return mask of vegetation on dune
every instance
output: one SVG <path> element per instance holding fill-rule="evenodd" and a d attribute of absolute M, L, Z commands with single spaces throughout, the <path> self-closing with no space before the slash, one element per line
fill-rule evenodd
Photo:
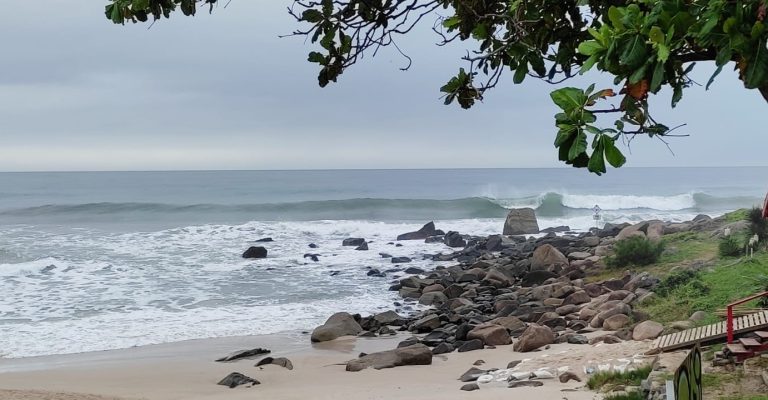
<path fill-rule="evenodd" d="M 601 372 L 596 373 L 590 376 L 587 382 L 587 387 L 592 390 L 596 390 L 608 387 L 608 388 L 620 385 L 627 386 L 639 386 L 642 380 L 647 378 L 652 369 L 649 365 L 635 370 L 621 372 L 617 371 Z"/>
<path fill-rule="evenodd" d="M 618 241 L 614 246 L 614 254 L 606 260 L 608 266 L 615 268 L 625 267 L 630 265 L 641 266 L 649 265 L 655 263 L 663 252 L 664 246 L 663 242 L 654 242 L 644 237 L 634 236 L 629 238 Z"/>
<path fill-rule="evenodd" d="M 410 34 L 419 23 L 433 24 L 439 46 L 458 41 L 470 43 L 475 49 L 462 57 L 463 67 L 440 88 L 446 104 L 457 103 L 463 108 L 470 108 L 501 82 L 502 77 L 510 74 L 514 85 L 535 78 L 561 87 L 567 79 L 594 69 L 614 78 L 612 86 L 604 88 L 559 87 L 551 93 L 552 100 L 559 109 L 554 122 L 556 133 L 554 142 L 560 161 L 599 174 L 606 172 L 606 163 L 618 168 L 626 162 L 618 143 L 627 143 L 639 135 L 662 139 L 676 135 L 673 129 L 651 116 L 649 97 L 665 88 L 672 93 L 671 106 L 675 107 L 682 99 L 684 90 L 696 85 L 689 75 L 698 61 L 714 62 L 716 69 L 706 84 L 707 89 L 723 68 L 734 68 L 746 89 L 757 89 L 768 102 L 768 31 L 765 27 L 767 8 L 765 0 L 610 0 L 515 0 L 475 1 L 453 0 L 313 0 L 293 2 L 288 11 L 301 26 L 291 35 L 308 38 L 315 47 L 308 55 L 308 61 L 317 65 L 319 86 L 326 86 L 367 55 L 374 55 L 383 47 L 391 47 L 403 55 L 404 71 L 410 67 L 412 60 L 398 45 L 399 38 Z M 106 18 L 117 24 L 169 18 L 177 10 L 191 17 L 200 6 L 212 10 L 219 0 L 109 0 L 105 10 Z M 616 117 L 598 121 L 598 115 Z"/>

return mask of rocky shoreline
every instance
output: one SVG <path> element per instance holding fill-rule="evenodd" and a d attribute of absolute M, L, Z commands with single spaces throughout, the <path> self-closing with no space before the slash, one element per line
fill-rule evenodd
<path fill-rule="evenodd" d="M 347 371 L 357 371 L 370 367 L 378 369 L 409 365 L 430 364 L 433 355 L 470 351 L 512 344 L 515 352 L 538 351 L 556 343 L 591 345 L 599 343 L 612 344 L 630 340 L 642 341 L 655 338 L 668 330 L 634 307 L 652 297 L 659 279 L 647 273 L 625 272 L 621 278 L 591 282 L 585 279 L 606 269 L 605 260 L 618 240 L 640 235 L 656 242 L 665 234 L 689 231 L 714 230 L 725 224 L 724 220 L 701 215 L 688 222 L 676 223 L 645 221 L 636 224 L 606 225 L 603 229 L 582 233 L 567 232 L 559 236 L 551 230 L 539 238 L 508 235 L 481 237 L 462 235 L 456 232 L 441 233 L 430 221 L 420 231 L 403 234 L 397 239 L 441 242 L 461 248 L 451 253 L 430 255 L 431 259 L 441 264 L 432 271 L 411 270 L 409 275 L 392 282 L 390 290 L 398 292 L 403 301 L 395 302 L 396 309 L 368 316 L 354 315 L 343 312 L 336 313 L 311 333 L 311 341 L 320 342 L 351 335 L 366 337 L 411 333 L 394 350 L 362 355 L 346 364 Z M 520 382 L 538 378 L 535 374 L 520 376 L 514 374 L 514 366 L 508 366 L 509 387 L 539 386 Z M 484 373 L 469 374 L 474 378 L 461 377 L 463 382 L 472 382 L 489 371 L 477 370 Z M 504 231 L 514 231 L 508 218 Z M 567 380 L 572 372 L 563 372 L 559 378 Z M 428 308 L 422 311 L 413 311 L 416 304 Z M 517 217 L 522 213 L 513 210 L 509 215 Z M 462 390 L 475 390 L 472 385 Z"/>

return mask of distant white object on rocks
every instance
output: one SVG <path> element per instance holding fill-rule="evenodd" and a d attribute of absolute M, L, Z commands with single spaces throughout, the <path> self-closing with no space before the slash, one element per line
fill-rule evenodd
<path fill-rule="evenodd" d="M 492 375 L 481 375 L 477 380 L 478 383 L 483 384 L 489 383 L 494 380 Z"/>
<path fill-rule="evenodd" d="M 725 228 L 723 232 L 723 236 L 725 237 L 729 237 L 731 233 L 731 229 L 729 228 Z"/>
<path fill-rule="evenodd" d="M 533 372 L 532 374 L 534 378 L 539 379 L 553 379 L 556 377 L 555 376 L 552 372 L 545 368 L 544 368 Z"/>

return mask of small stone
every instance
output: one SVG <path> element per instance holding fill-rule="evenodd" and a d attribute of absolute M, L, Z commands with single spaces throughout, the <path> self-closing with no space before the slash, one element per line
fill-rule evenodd
<path fill-rule="evenodd" d="M 581 383 L 581 379 L 575 374 L 571 372 L 563 372 L 559 377 L 559 381 L 562 383 L 566 383 L 570 381 L 570 380 L 574 380 Z"/>
<path fill-rule="evenodd" d="M 479 390 L 479 388 L 478 384 L 474 383 L 470 383 L 462 386 L 460 390 L 465 391 L 470 391 Z"/>
<path fill-rule="evenodd" d="M 258 385 L 261 383 L 257 380 L 249 377 L 237 372 L 233 372 L 217 383 L 219 385 L 228 386 L 226 387 L 233 388 L 242 385 L 250 384 L 252 386 Z"/>
<path fill-rule="evenodd" d="M 522 381 L 513 381 L 508 384 L 508 388 L 530 387 L 538 387 L 543 386 L 543 383 L 539 381 L 524 380 Z"/>
<path fill-rule="evenodd" d="M 515 368 L 517 366 L 523 361 L 521 360 L 516 360 L 509 362 L 506 368 L 509 369 Z"/>
<path fill-rule="evenodd" d="M 463 374 L 462 373 L 461 377 L 458 379 L 463 382 L 473 382 L 477 380 L 480 376 L 484 375 L 488 372 L 487 371 L 472 367 Z"/>
<path fill-rule="evenodd" d="M 483 360 L 478 360 L 474 362 L 473 365 L 478 366 L 485 364 L 485 361 Z"/>

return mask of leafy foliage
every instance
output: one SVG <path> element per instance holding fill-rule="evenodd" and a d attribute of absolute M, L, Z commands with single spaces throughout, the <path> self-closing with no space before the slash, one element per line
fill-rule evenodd
<path fill-rule="evenodd" d="M 729 236 L 721 239 L 718 246 L 718 252 L 721 257 L 733 257 L 738 256 L 742 254 L 744 250 L 742 244 L 740 240 L 733 236 Z"/>
<path fill-rule="evenodd" d="M 633 236 L 619 241 L 614 245 L 614 254 L 607 259 L 607 264 L 612 267 L 616 268 L 623 267 L 630 265 L 643 266 L 655 263 L 665 248 L 663 242 L 655 242 L 643 237 L 637 236 Z"/>
<path fill-rule="evenodd" d="M 615 371 L 598 372 L 590 376 L 587 382 L 587 387 L 592 390 L 596 390 L 608 386 L 616 386 L 620 385 L 627 386 L 639 386 L 642 380 L 646 379 L 650 373 L 652 369 L 649 365 L 643 367 L 623 372 Z"/>
<path fill-rule="evenodd" d="M 768 237 L 768 221 L 762 217 L 762 208 L 753 208 L 748 212 L 747 219 L 750 224 L 750 233 L 753 235 L 758 235 L 760 242 L 765 242 Z"/>
<path fill-rule="evenodd" d="M 627 142 L 639 134 L 664 140 L 674 129 L 654 120 L 649 111 L 648 97 L 666 87 L 673 92 L 671 106 L 675 107 L 692 84 L 689 74 L 697 61 L 714 61 L 717 69 L 705 86 L 710 86 L 721 70 L 729 65 L 736 69 L 746 89 L 758 89 L 768 101 L 768 31 L 765 27 L 766 0 L 343 0 L 295 1 L 289 12 L 303 26 L 292 34 L 307 37 L 319 47 L 308 54 L 308 61 L 319 66 L 318 83 L 323 87 L 337 80 L 342 73 L 368 53 L 375 54 L 381 47 L 392 46 L 402 53 L 395 40 L 411 32 L 420 21 L 437 19 L 434 30 L 439 36 L 440 46 L 454 41 L 472 41 L 477 48 L 461 59 L 468 64 L 440 88 L 446 104 L 457 103 L 463 108 L 470 108 L 498 83 L 504 73 L 511 73 L 514 85 L 533 77 L 555 84 L 593 69 L 614 76 L 614 87 L 599 90 L 565 87 L 552 91 L 552 99 L 562 112 L 555 116 L 557 131 L 555 142 L 560 160 L 575 167 L 584 167 L 597 174 L 605 173 L 606 163 L 618 168 L 627 161 L 615 143 L 622 138 Z M 214 6 L 218 0 L 109 0 L 106 10 L 107 18 L 118 24 L 170 17 L 173 11 L 180 10 L 186 15 L 194 15 L 198 6 Z M 599 113 L 615 113 L 619 115 L 608 128 L 595 126 Z M 408 69 L 412 58 L 403 54 L 408 63 L 403 69 Z"/>

